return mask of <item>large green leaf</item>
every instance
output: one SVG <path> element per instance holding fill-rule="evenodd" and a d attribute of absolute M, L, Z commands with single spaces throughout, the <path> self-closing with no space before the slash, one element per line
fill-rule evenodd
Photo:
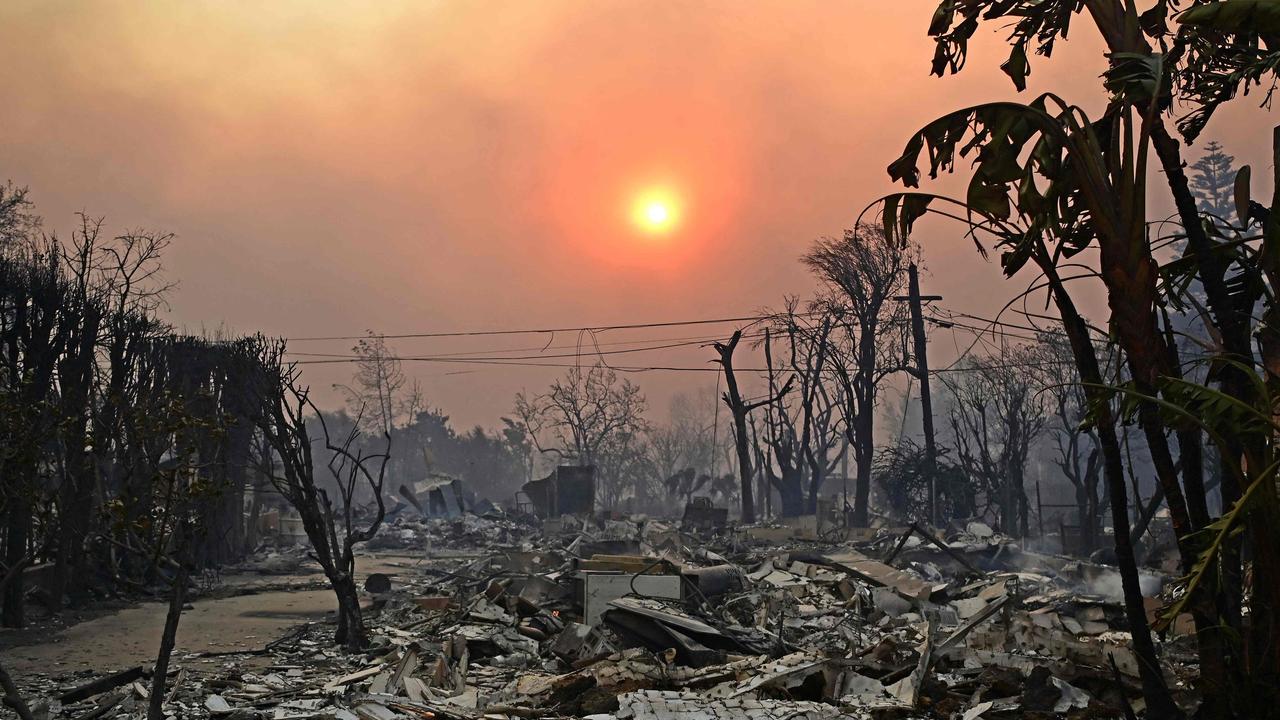
<path fill-rule="evenodd" d="M 1177 16 L 1177 21 L 1182 24 L 1208 28 L 1225 32 L 1240 33 L 1280 33 L 1280 3 L 1275 0 L 1224 0 L 1220 2 L 1211 2 L 1191 7 Z"/>
<path fill-rule="evenodd" d="M 910 234 L 915 222 L 927 212 L 933 196 L 921 193 L 903 193 L 887 196 L 883 201 L 882 227 L 886 236 L 904 243 Z"/>
<path fill-rule="evenodd" d="M 974 170 L 966 192 L 967 210 L 983 217 L 979 224 L 1013 222 L 1014 226 L 984 229 L 1000 237 L 1000 245 L 1017 246 L 1025 233 L 1059 241 L 1059 252 L 1069 257 L 1089 246 L 1097 236 L 1082 191 L 1085 182 L 1099 184 L 1099 147 L 1109 147 L 1115 122 L 1108 114 L 1094 123 L 1056 96 L 1045 94 L 1027 104 L 1000 102 L 980 105 L 956 111 L 931 122 L 910 138 L 903 152 L 888 168 L 891 177 L 909 187 L 918 187 L 922 174 L 921 161 L 927 159 L 930 178 L 955 169 L 958 158 L 974 158 Z M 1012 258 L 1007 267 L 1015 270 L 1025 264 L 1025 258 Z M 1093 172 L 1087 180 L 1080 179 Z"/>
<path fill-rule="evenodd" d="M 1163 55 L 1156 53 L 1145 54 L 1139 53 L 1113 53 L 1108 56 L 1110 67 L 1104 75 L 1104 85 L 1116 97 L 1126 102 L 1142 107 L 1148 106 L 1154 98 L 1159 108 L 1167 108 L 1172 100 L 1168 86 L 1163 77 Z"/>
<path fill-rule="evenodd" d="M 1214 388 L 1180 379 L 1170 379 L 1162 384 L 1162 395 L 1167 402 L 1178 407 L 1177 414 L 1169 413 L 1169 424 L 1186 423 L 1188 418 L 1194 418 L 1196 423 L 1222 437 L 1244 438 L 1252 436 L 1264 441 L 1274 430 L 1267 411 L 1252 407 L 1229 395 Z"/>
<path fill-rule="evenodd" d="M 974 241 L 977 251 L 986 259 L 988 252 L 978 237 L 978 229 L 995 235 L 1003 241 L 1009 232 L 999 227 L 994 220 L 974 210 L 958 199 L 929 193 L 894 193 L 877 200 L 883 206 L 882 227 L 886 235 L 900 242 L 905 242 L 916 220 L 930 211 L 969 224 L 969 232 L 965 234 Z M 930 207 L 935 201 L 960 209 L 957 214 Z"/>
<path fill-rule="evenodd" d="M 1044 57 L 1051 57 L 1057 40 L 1068 37 L 1072 17 L 1084 9 L 1085 3 L 1080 0 L 940 0 L 930 23 L 929 32 L 936 44 L 931 73 L 939 76 L 960 71 L 965 64 L 969 43 L 983 22 L 998 23 L 1009 29 L 1009 43 L 1021 49 L 1014 52 L 1002 68 L 1020 90 L 1024 87 L 1025 77 L 1029 73 L 1028 52 Z"/>
<path fill-rule="evenodd" d="M 1178 92 L 1179 105 L 1190 109 L 1177 122 L 1179 130 L 1186 140 L 1192 141 L 1200 134 L 1218 107 L 1255 87 L 1263 89 L 1265 105 L 1269 101 L 1280 66 L 1280 4 L 1272 0 L 1261 2 L 1253 0 L 1226 0 L 1222 2 L 1199 3 L 1178 15 L 1179 27 L 1173 50 L 1178 60 L 1172 69 L 1173 79 Z"/>
<path fill-rule="evenodd" d="M 1026 89 L 1026 78 L 1030 72 L 1030 68 L 1024 44 L 1020 43 L 1014 45 L 1007 61 L 1000 66 L 1001 70 L 1012 79 L 1016 89 L 1020 92 Z"/>
<path fill-rule="evenodd" d="M 1002 254 L 1001 259 L 1002 268 L 1006 276 L 1012 277 L 1021 269 L 1032 256 L 1036 249 L 1042 241 L 1038 233 L 1024 233 L 1021 238 L 1008 244 L 1011 248 Z"/>
<path fill-rule="evenodd" d="M 1242 227 L 1247 227 L 1251 200 L 1250 196 L 1251 166 L 1247 164 L 1240 167 L 1237 172 L 1234 184 L 1234 200 L 1238 221 Z"/>
<path fill-rule="evenodd" d="M 968 204 L 972 209 L 984 214 L 1003 220 L 1010 216 L 1010 203 L 1007 185 L 990 179 L 984 173 L 975 172 L 969 185 L 966 198 Z"/>

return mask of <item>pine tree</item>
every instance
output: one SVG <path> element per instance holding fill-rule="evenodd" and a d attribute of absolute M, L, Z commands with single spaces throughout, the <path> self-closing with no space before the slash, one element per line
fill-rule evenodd
<path fill-rule="evenodd" d="M 1233 194 L 1235 170 L 1234 165 L 1234 157 L 1226 154 L 1219 142 L 1211 141 L 1205 147 L 1205 154 L 1191 166 L 1195 173 L 1191 180 L 1191 188 L 1198 198 L 1200 211 L 1210 213 L 1229 222 L 1235 222 Z"/>

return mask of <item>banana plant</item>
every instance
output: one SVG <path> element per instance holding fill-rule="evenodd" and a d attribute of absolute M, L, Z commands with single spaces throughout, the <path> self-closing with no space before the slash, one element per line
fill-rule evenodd
<path fill-rule="evenodd" d="M 1181 464 L 1184 496 L 1164 429 L 1171 420 L 1160 404 L 1176 399 L 1182 379 L 1170 337 L 1161 338 L 1158 320 L 1162 302 L 1180 303 L 1193 274 L 1205 289 L 1204 307 L 1196 307 L 1210 329 L 1216 380 L 1224 394 L 1249 407 L 1262 408 L 1271 396 L 1257 396 L 1254 335 L 1268 382 L 1280 382 L 1280 307 L 1274 297 L 1280 282 L 1280 219 L 1265 211 L 1255 218 L 1243 176 L 1245 217 L 1259 220 L 1265 231 L 1260 246 L 1217 235 L 1199 213 L 1186 176 L 1178 140 L 1165 127 L 1164 114 L 1178 108 L 1177 130 L 1187 142 L 1195 138 L 1222 104 L 1261 86 L 1265 105 L 1280 73 L 1280 3 L 1251 0 L 1158 0 L 1140 5 L 1136 0 L 940 0 L 928 32 L 935 40 L 934 75 L 960 72 L 967 59 L 968 43 L 984 23 L 1001 23 L 1008 30 L 1009 58 L 1001 67 L 1020 91 L 1026 88 L 1033 56 L 1049 57 L 1076 21 L 1091 23 L 1104 42 L 1110 66 L 1102 81 L 1111 98 L 1105 112 L 1093 120 L 1050 95 L 1027 104 L 1007 103 L 973 107 L 942 117 L 914 136 L 889 173 L 909 187 L 918 185 L 920 155 L 927 151 L 930 175 L 954 170 L 959 158 L 971 158 L 973 171 L 966 197 L 954 206 L 941 206 L 936 198 L 913 192 L 886 204 L 885 223 L 905 230 L 925 213 L 936 209 L 1000 236 L 1006 273 L 1033 259 L 1044 273 L 1068 328 L 1078 324 L 1060 276 L 1070 255 L 1096 242 L 1100 275 L 1108 291 L 1110 331 L 1125 351 L 1132 379 L 1131 399 L 1149 443 L 1161 490 L 1165 492 L 1185 572 L 1235 572 L 1217 607 L 1226 607 L 1228 622 L 1240 623 L 1240 544 L 1234 534 L 1223 535 L 1215 566 L 1201 565 L 1204 532 L 1222 527 L 1205 512 L 1203 479 L 1194 458 Z M 1280 530 L 1274 483 L 1256 483 L 1273 440 L 1255 432 L 1226 435 L 1224 476 L 1223 499 L 1235 509 L 1246 496 L 1251 499 L 1227 522 L 1246 522 L 1253 551 L 1255 580 L 1248 653 L 1235 656 L 1201 582 L 1191 586 L 1197 620 L 1206 717 L 1226 716 L 1244 707 L 1273 709 L 1280 681 L 1280 609 L 1280 558 L 1273 552 Z M 1188 246 L 1188 260 L 1161 273 L 1154 259 L 1145 202 L 1149 150 L 1153 149 L 1170 190 Z M 1198 425 L 1177 422 L 1180 446 L 1201 441 Z M 1260 297 L 1268 302 L 1260 324 L 1251 312 Z M 1088 352 L 1076 352 L 1085 378 Z"/>

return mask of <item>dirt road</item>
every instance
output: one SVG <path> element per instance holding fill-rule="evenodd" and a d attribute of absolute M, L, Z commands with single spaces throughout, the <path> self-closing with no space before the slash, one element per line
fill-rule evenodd
<path fill-rule="evenodd" d="M 228 591 L 243 592 L 252 587 L 255 593 L 194 600 L 192 607 L 183 613 L 178 632 L 176 654 L 257 649 L 285 634 L 291 627 L 304 622 L 322 620 L 337 607 L 334 596 L 327 588 L 256 591 L 288 584 L 304 586 L 323 582 L 323 575 L 304 572 L 286 576 L 233 575 L 222 578 L 221 586 Z M 4 654 L 6 668 L 16 679 L 32 675 L 58 676 L 82 670 L 104 673 L 136 665 L 154 663 L 168 607 L 164 603 L 147 602 L 96 617 L 45 635 L 0 633 L 0 651 Z M 382 556 L 376 559 L 359 558 L 357 570 L 361 577 L 371 572 L 405 573 L 411 558 Z"/>

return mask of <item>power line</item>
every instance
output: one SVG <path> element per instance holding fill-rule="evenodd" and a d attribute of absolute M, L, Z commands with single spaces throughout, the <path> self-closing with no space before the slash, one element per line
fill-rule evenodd
<path fill-rule="evenodd" d="M 612 350 L 579 351 L 572 353 L 546 354 L 500 357 L 493 356 L 489 357 L 482 356 L 467 358 L 479 361 L 563 359 L 615 355 L 708 345 L 709 341 L 700 340 L 695 342 L 674 343 L 649 347 Z M 386 359 L 404 361 L 442 361 L 448 359 L 458 359 L 460 355 L 464 356 L 467 354 L 443 354 L 441 355 L 415 356 L 386 356 Z M 326 356 L 332 359 L 358 361 L 365 358 L 360 355 L 346 355 L 335 354 Z"/>
<path fill-rule="evenodd" d="M 518 359 L 496 358 L 475 358 L 471 359 L 432 357 L 397 357 L 392 359 L 408 362 L 417 362 L 474 365 L 488 365 L 522 367 L 581 368 L 581 363 L 547 363 Z M 986 370 L 1009 369 L 1067 364 L 1073 363 L 1069 360 L 1030 363 L 990 364 L 981 364 L 975 367 L 952 367 L 928 370 L 930 375 L 955 372 L 975 372 Z M 684 372 L 720 372 L 720 368 L 689 366 L 626 366 L 610 365 L 606 367 L 614 371 L 633 373 L 655 371 Z M 341 358 L 294 361 L 298 365 L 347 364 L 359 362 L 359 358 Z M 770 372 L 767 368 L 734 368 L 742 372 L 763 373 Z M 791 370 L 780 368 L 774 368 L 774 372 L 785 374 Z M 823 374 L 837 374 L 837 370 L 827 369 Z"/>
<path fill-rule="evenodd" d="M 720 338 L 713 336 L 695 336 L 681 338 L 626 340 L 601 343 L 592 338 L 588 343 L 596 350 L 583 349 L 584 340 L 572 345 L 481 350 L 423 355 L 392 356 L 387 359 L 409 362 L 525 367 L 580 368 L 582 358 L 650 352 L 706 345 Z M 357 340 L 373 337 L 387 339 L 475 337 L 526 334 L 579 333 L 746 322 L 755 323 L 782 317 L 777 313 L 725 318 L 572 327 L 441 332 L 353 336 L 301 337 L 289 339 L 293 341 L 324 341 Z M 294 361 L 300 365 L 359 363 L 363 356 L 353 354 L 289 351 L 289 355 L 308 359 Z M 718 368 L 657 365 L 607 366 L 619 372 L 719 372 Z M 997 326 L 1054 334 L 1048 331 L 936 307 L 947 318 L 960 317 Z M 1038 338 L 1013 333 L 994 327 L 987 328 L 931 317 L 933 322 L 950 322 L 957 327 L 976 333 L 989 334 L 1024 340 L 1034 340 Z M 960 367 L 959 359 L 948 367 L 930 370 L 929 375 L 1028 366 L 1024 364 L 1002 366 Z M 505 353 L 542 351 L 548 349 L 574 349 L 573 353 L 510 355 Z M 666 341 L 671 343 L 624 349 L 600 350 L 601 346 L 614 347 Z M 766 373 L 767 368 L 738 368 L 744 372 Z M 764 335 L 761 331 L 744 336 L 749 339 L 761 339 Z M 811 317 L 816 312 L 800 312 L 796 316 Z M 546 362 L 574 358 L 574 363 Z"/>
<path fill-rule="evenodd" d="M 421 357 L 392 358 L 408 362 L 445 363 L 450 364 L 525 367 L 580 368 L 581 363 L 545 363 L 520 360 L 509 361 L 508 359 L 468 359 Z M 624 366 L 610 365 L 608 369 L 623 372 L 669 371 L 686 372 L 720 372 L 719 368 L 705 367 L 649 366 Z M 294 361 L 298 365 L 343 364 L 357 363 L 359 359 L 323 359 Z M 749 372 L 764 372 L 764 369 L 743 369 Z"/>
<path fill-rule="evenodd" d="M 486 355 L 486 353 L 502 353 L 519 351 L 515 349 L 490 351 L 478 351 L 432 354 L 428 355 L 387 355 L 384 359 L 405 362 L 448 362 L 486 364 L 505 364 L 521 366 L 521 361 L 539 361 L 574 358 L 576 363 L 564 367 L 578 367 L 582 358 L 598 357 L 694 347 L 704 347 L 721 338 L 713 337 L 697 337 L 683 342 L 617 350 L 600 350 L 599 346 L 611 343 L 594 343 L 596 350 L 583 349 L 581 344 L 560 347 L 565 349 L 574 348 L 576 352 L 552 354 L 541 353 L 521 356 L 506 356 Z M 288 351 L 289 355 L 313 359 L 295 361 L 299 365 L 353 363 L 362 361 L 365 356 L 348 353 L 317 353 Z M 759 340 L 767 335 L 763 332 L 754 332 L 741 336 L 749 340 Z M 655 369 L 703 371 L 715 370 L 713 368 L 686 368 L 664 367 Z M 635 344 L 643 342 L 655 342 L 655 340 L 639 340 L 635 341 L 621 341 L 612 344 Z M 539 367 L 557 367 L 561 365 L 539 362 L 528 365 Z M 629 367 L 627 371 L 641 371 L 649 367 Z M 743 368 L 747 372 L 765 372 L 765 369 L 754 370 Z M 763 319 L 776 316 L 762 316 Z"/>
<path fill-rule="evenodd" d="M 997 319 L 987 318 L 962 312 L 947 310 L 943 309 L 947 314 L 948 319 L 955 317 L 960 317 L 970 319 L 978 322 L 989 323 L 993 325 L 1042 334 L 1065 336 L 1064 331 L 1017 324 Z"/>
<path fill-rule="evenodd" d="M 637 352 L 687 346 L 702 346 L 724 339 L 719 336 L 686 336 L 682 337 L 602 342 L 592 342 L 594 347 L 608 347 L 670 342 L 674 344 L 639 348 L 628 352 Z M 443 353 L 433 353 L 429 357 L 468 357 L 492 355 L 503 353 L 526 352 L 573 349 L 580 350 L 584 343 L 513 348 L 495 348 L 480 350 Z M 299 357 L 343 359 L 361 358 L 361 355 L 350 353 L 336 353 L 285 351 L 289 355 Z M 742 337 L 751 339 L 762 338 L 764 333 L 750 333 Z M 537 355 L 536 358 L 549 358 L 558 356 Z M 522 359 L 514 357 L 507 359 Z"/>
<path fill-rule="evenodd" d="M 388 334 L 372 333 L 365 335 L 298 337 L 285 339 L 294 342 L 319 341 L 359 340 L 371 337 L 386 339 L 399 339 L 460 337 L 587 332 L 701 325 L 767 320 L 774 315 L 752 315 L 747 316 L 723 318 L 592 326 L 472 331 L 430 332 L 399 334 Z"/>
<path fill-rule="evenodd" d="M 927 318 L 932 322 L 941 324 L 944 321 L 948 327 L 970 331 L 977 335 L 989 335 L 1013 339 L 1034 342 L 1041 338 L 1015 333 L 993 327 L 982 327 L 954 321 L 950 320 L 942 321 L 937 318 Z"/>

